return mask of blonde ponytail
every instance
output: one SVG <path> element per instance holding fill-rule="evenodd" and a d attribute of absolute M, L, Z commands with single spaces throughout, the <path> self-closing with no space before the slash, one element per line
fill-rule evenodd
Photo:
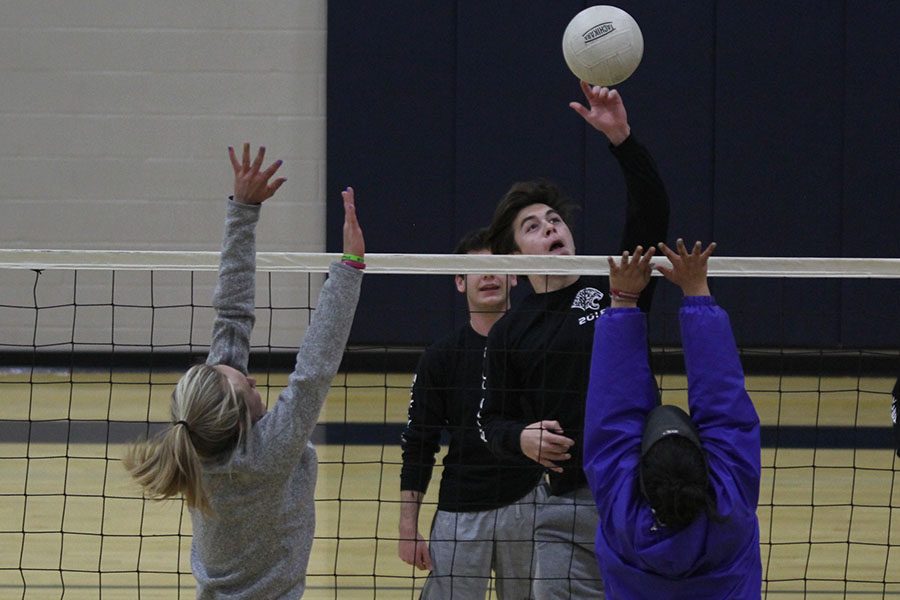
<path fill-rule="evenodd" d="M 188 370 L 178 383 L 172 395 L 171 410 L 173 424 L 153 439 L 137 443 L 129 447 L 123 460 L 124 466 L 141 486 L 148 497 L 159 500 L 170 498 L 182 494 L 189 507 L 209 513 L 211 509 L 209 499 L 202 485 L 202 460 L 228 454 L 238 445 L 243 443 L 244 433 L 253 425 L 245 403 L 226 377 L 212 366 L 198 365 Z"/>

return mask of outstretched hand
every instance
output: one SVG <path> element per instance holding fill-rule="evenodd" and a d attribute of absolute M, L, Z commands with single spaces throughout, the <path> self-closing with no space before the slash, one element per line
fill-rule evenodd
<path fill-rule="evenodd" d="M 345 217 L 343 227 L 343 253 L 363 257 L 366 249 L 363 234 L 356 215 L 354 189 L 349 187 L 341 193 L 343 199 L 344 213 Z"/>
<path fill-rule="evenodd" d="M 637 246 L 631 256 L 628 251 L 623 252 L 618 265 L 612 257 L 608 257 L 610 272 L 609 279 L 612 297 L 613 307 L 635 305 L 640 294 L 648 284 L 651 278 L 652 268 L 650 261 L 656 252 L 652 246 L 645 253 L 642 246 Z"/>
<path fill-rule="evenodd" d="M 233 147 L 228 148 L 229 156 L 234 172 L 234 200 L 241 203 L 257 205 L 272 197 L 286 180 L 285 178 L 280 178 L 270 182 L 271 178 L 281 165 L 281 160 L 275 161 L 265 171 L 260 171 L 265 154 L 265 147 L 260 146 L 257 155 L 251 164 L 250 157 L 250 143 L 244 143 L 241 161 L 238 161 Z"/>
<path fill-rule="evenodd" d="M 696 241 L 690 253 L 688 252 L 682 239 L 678 238 L 676 245 L 677 253 L 661 242 L 658 246 L 672 264 L 671 268 L 660 265 L 655 266 L 663 275 L 667 279 L 681 288 L 685 296 L 709 296 L 710 292 L 707 280 L 708 260 L 716 248 L 716 242 L 710 243 L 704 251 L 700 241 Z"/>
<path fill-rule="evenodd" d="M 594 128 L 606 135 L 612 145 L 619 146 L 630 134 L 630 128 L 628 124 L 627 115 L 622 99 L 617 90 L 611 90 L 607 87 L 593 86 L 582 80 L 580 84 L 587 101 L 588 108 L 577 102 L 572 102 L 568 105 Z"/>

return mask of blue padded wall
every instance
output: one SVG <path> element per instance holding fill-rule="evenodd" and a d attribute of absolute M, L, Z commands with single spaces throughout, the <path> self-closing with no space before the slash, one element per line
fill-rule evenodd
<path fill-rule="evenodd" d="M 900 18 L 900 2 L 861 0 L 730 2 L 711 0 L 629 0 L 616 3 L 637 18 L 646 41 L 643 61 L 635 75 L 620 86 L 634 134 L 653 151 L 673 201 L 669 238 L 717 240 L 722 256 L 851 256 L 900 257 L 900 180 L 900 38 L 894 29 Z M 465 0 L 329 3 L 328 69 L 327 190 L 334 201 L 347 184 L 355 185 L 370 252 L 449 253 L 462 233 L 488 222 L 496 202 L 514 181 L 544 176 L 556 182 L 583 207 L 573 226 L 580 254 L 618 253 L 625 206 L 623 181 L 602 135 L 586 127 L 567 102 L 581 99 L 577 83 L 567 69 L 560 50 L 561 34 L 572 15 L 591 3 L 580 1 Z M 742 343 L 755 346 L 898 347 L 900 320 L 893 315 L 900 295 L 900 281 L 751 280 L 714 281 L 714 292 L 731 314 Z M 464 318 L 464 308 L 449 278 L 407 278 L 400 283 L 369 276 L 352 338 L 355 343 L 420 345 L 434 340 Z M 328 249 L 341 250 L 340 202 L 328 204 Z M 677 327 L 654 314 L 651 330 L 654 343 L 677 343 Z M 672 315 L 679 296 L 660 285 L 654 312 Z"/>

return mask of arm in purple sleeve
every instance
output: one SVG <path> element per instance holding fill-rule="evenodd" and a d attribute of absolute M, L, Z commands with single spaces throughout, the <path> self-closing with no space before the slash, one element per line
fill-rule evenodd
<path fill-rule="evenodd" d="M 681 330 L 688 381 L 688 393 L 691 416 L 698 428 L 702 442 L 712 457 L 720 459 L 728 466 L 747 499 L 755 503 L 758 499 L 760 472 L 760 442 L 759 419 L 752 402 L 746 391 L 742 366 L 727 313 L 719 307 L 711 296 L 693 296 L 684 298 L 680 314 Z"/>
<path fill-rule="evenodd" d="M 646 414 L 657 405 L 657 393 L 648 361 L 646 316 L 637 308 L 613 308 L 603 311 L 596 325 L 586 406 L 584 445 L 584 469 L 597 502 L 604 500 L 604 492 L 614 484 L 611 474 L 622 460 L 632 454 L 637 460 Z"/>

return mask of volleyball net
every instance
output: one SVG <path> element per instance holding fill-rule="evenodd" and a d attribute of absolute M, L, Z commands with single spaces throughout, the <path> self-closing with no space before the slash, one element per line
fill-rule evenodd
<path fill-rule="evenodd" d="M 174 384 L 187 367 L 205 359 L 214 315 L 211 304 L 219 253 L 28 251 L 0 251 L 0 596 L 13 598 L 86 597 L 193 598 L 194 583 L 190 570 L 190 519 L 183 501 L 146 501 L 119 462 L 127 443 L 160 430 L 170 422 L 169 401 Z M 898 346 L 853 335 L 853 323 L 882 322 L 889 328 L 900 289 L 900 259 L 784 259 L 712 257 L 710 264 L 713 293 L 731 316 L 747 376 L 747 386 L 762 421 L 762 486 L 759 508 L 765 598 L 886 597 L 900 593 L 900 514 L 896 520 L 894 499 L 900 494 L 890 428 L 890 393 L 900 365 Z M 368 255 L 367 282 L 355 320 L 388 323 L 403 311 L 428 311 L 419 331 L 401 331 L 390 340 L 367 339 L 349 346 L 314 435 L 320 461 L 316 500 L 317 524 L 306 598 L 415 598 L 426 576 L 398 559 L 400 435 L 407 418 L 410 383 L 422 346 L 466 321 L 466 309 L 452 285 L 452 275 L 468 273 L 547 274 L 606 274 L 606 257 Z M 286 382 L 328 266 L 337 255 L 258 253 L 256 324 L 250 368 L 266 401 L 274 403 Z M 653 366 L 664 401 L 686 405 L 686 386 L 677 335 L 678 289 L 660 281 L 650 318 Z M 398 293 L 391 303 L 365 302 L 372 280 L 379 289 L 446 288 L 446 302 L 430 302 L 425 309 L 414 295 Z M 440 459 L 423 506 L 419 529 L 427 536 L 439 485 Z"/>

